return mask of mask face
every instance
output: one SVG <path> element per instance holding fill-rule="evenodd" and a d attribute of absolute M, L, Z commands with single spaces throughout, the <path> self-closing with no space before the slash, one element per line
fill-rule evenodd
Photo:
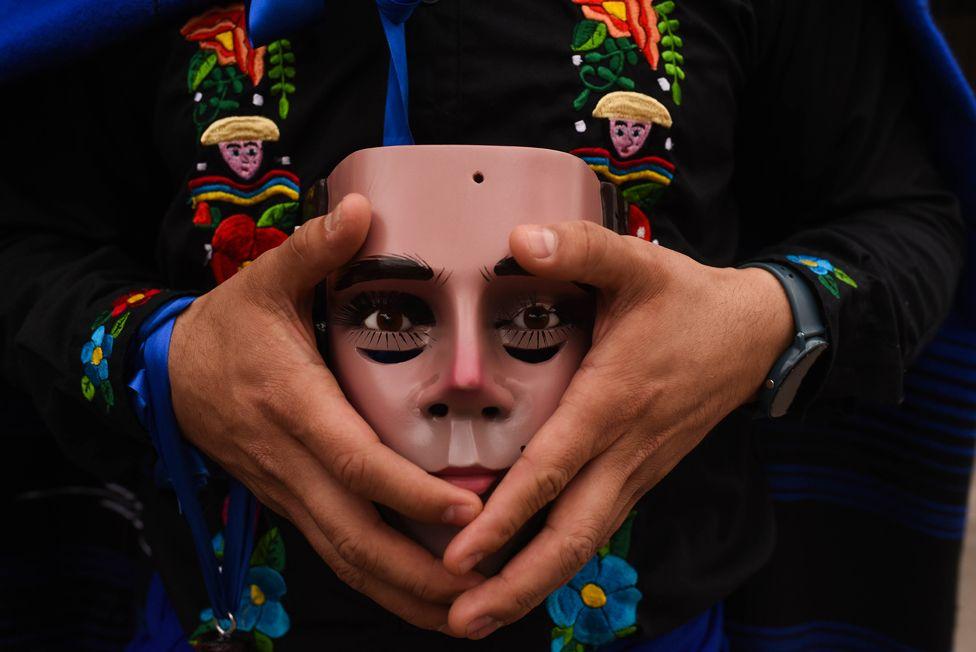
<path fill-rule="evenodd" d="M 328 362 L 347 397 L 386 445 L 427 471 L 485 497 L 543 423 L 551 416 L 589 346 L 593 307 L 591 293 L 570 282 L 549 281 L 527 275 L 510 256 L 509 232 L 519 224 L 603 219 L 598 181 L 582 161 L 564 153 L 520 148 L 451 146 L 443 147 L 398 147 L 359 151 L 339 165 L 328 180 L 331 209 L 350 191 L 365 194 L 373 203 L 373 220 L 367 241 L 354 260 L 328 278 L 327 315 Z"/>

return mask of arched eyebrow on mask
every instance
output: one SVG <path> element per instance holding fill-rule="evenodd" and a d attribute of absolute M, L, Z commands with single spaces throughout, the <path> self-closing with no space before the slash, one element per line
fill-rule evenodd
<path fill-rule="evenodd" d="M 486 266 L 482 271 L 482 275 L 485 279 L 489 283 L 494 277 L 509 276 L 534 276 L 520 266 L 514 257 L 508 256 L 498 261 L 490 273 Z"/>
<path fill-rule="evenodd" d="M 334 288 L 335 291 L 341 291 L 359 283 L 381 280 L 408 280 L 444 282 L 444 269 L 436 273 L 427 262 L 420 258 L 403 255 L 378 255 L 364 258 L 353 262 L 339 270 Z"/>

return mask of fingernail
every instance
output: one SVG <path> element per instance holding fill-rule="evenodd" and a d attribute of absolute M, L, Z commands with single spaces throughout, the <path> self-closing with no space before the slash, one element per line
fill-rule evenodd
<path fill-rule="evenodd" d="M 473 639 L 480 639 L 486 637 L 498 628 L 500 623 L 490 616 L 484 616 L 470 623 L 466 631 L 466 637 Z"/>
<path fill-rule="evenodd" d="M 459 569 L 462 574 L 466 573 L 476 566 L 484 557 L 484 553 L 475 553 L 464 559 L 459 565 Z"/>
<path fill-rule="evenodd" d="M 527 236 L 527 243 L 529 250 L 533 257 L 540 259 L 544 259 L 552 256 L 556 248 L 556 234 L 551 230 L 546 228 L 539 227 L 529 230 Z"/>
<path fill-rule="evenodd" d="M 477 516 L 477 511 L 473 506 L 466 505 L 453 505 L 448 507 L 442 515 L 442 522 L 453 525 L 464 526 L 471 522 Z"/>
<path fill-rule="evenodd" d="M 340 203 L 334 210 L 334 211 L 327 216 L 324 221 L 326 231 L 333 232 L 337 230 L 341 221 L 341 210 L 342 206 Z"/>

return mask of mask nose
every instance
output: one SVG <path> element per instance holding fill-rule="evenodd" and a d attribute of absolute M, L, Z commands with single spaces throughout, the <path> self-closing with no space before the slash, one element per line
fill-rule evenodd
<path fill-rule="evenodd" d="M 500 384 L 490 362 L 490 356 L 483 341 L 483 335 L 472 326 L 459 331 L 453 339 L 449 359 L 445 361 L 444 370 L 439 381 L 424 398 L 423 411 L 430 418 L 452 417 L 458 419 L 492 421 L 506 419 L 511 413 L 514 402 L 511 392 Z"/>

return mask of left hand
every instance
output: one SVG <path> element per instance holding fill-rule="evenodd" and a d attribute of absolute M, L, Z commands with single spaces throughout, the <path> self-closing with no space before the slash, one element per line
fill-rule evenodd
<path fill-rule="evenodd" d="M 524 269 L 539 277 L 591 284 L 599 290 L 592 346 L 554 414 L 537 433 L 490 498 L 482 513 L 456 536 L 443 556 L 446 569 L 461 576 L 481 558 L 499 549 L 540 509 L 555 500 L 542 531 L 494 577 L 462 594 L 451 607 L 448 626 L 456 634 L 481 639 L 499 627 L 519 619 L 580 570 L 618 528 L 640 498 L 658 482 L 730 412 L 750 400 L 794 335 L 791 309 L 780 283 L 765 270 L 708 267 L 680 254 L 635 238 L 619 236 L 593 223 L 580 221 L 542 227 L 520 226 L 509 239 L 513 255 Z"/>

